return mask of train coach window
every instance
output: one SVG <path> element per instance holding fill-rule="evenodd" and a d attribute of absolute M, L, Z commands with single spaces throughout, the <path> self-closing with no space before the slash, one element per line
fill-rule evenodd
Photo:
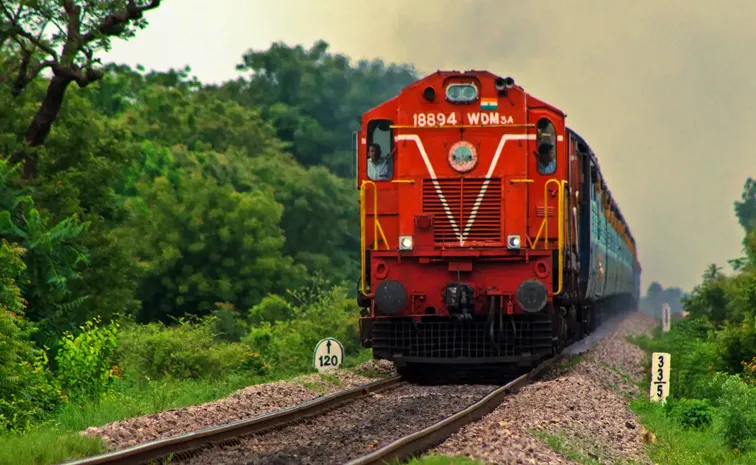
<path fill-rule="evenodd" d="M 539 173 L 545 175 L 553 174 L 556 169 L 556 134 L 554 125 L 547 118 L 541 118 L 537 124 L 536 148 L 537 168 Z"/>
<path fill-rule="evenodd" d="M 394 153 L 393 132 L 391 128 L 392 121 L 387 120 L 373 120 L 368 123 L 367 174 L 371 180 L 389 180 L 393 178 Z"/>

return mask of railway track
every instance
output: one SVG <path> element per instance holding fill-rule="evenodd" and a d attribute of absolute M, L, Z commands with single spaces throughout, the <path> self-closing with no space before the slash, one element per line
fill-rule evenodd
<path fill-rule="evenodd" d="M 495 409 L 509 393 L 528 383 L 560 357 L 556 357 L 546 361 L 529 373 L 522 375 L 505 385 L 493 388 L 486 386 L 444 386 L 422 387 L 410 384 L 397 377 L 390 378 L 336 393 L 266 415 L 156 441 L 101 455 L 66 463 L 66 465 L 107 465 L 144 464 L 170 457 L 173 464 L 178 460 L 191 465 L 205 463 L 229 464 L 264 463 L 346 463 L 350 465 L 383 464 L 388 461 L 408 458 L 430 449 L 467 424 L 475 421 Z"/>
<path fill-rule="evenodd" d="M 179 435 L 100 455 L 73 461 L 65 462 L 65 465 L 137 465 L 178 454 L 194 452 L 210 444 L 232 440 L 238 437 L 263 431 L 288 424 L 321 414 L 344 403 L 406 383 L 398 376 L 349 389 L 325 396 L 268 414 L 215 427 Z"/>

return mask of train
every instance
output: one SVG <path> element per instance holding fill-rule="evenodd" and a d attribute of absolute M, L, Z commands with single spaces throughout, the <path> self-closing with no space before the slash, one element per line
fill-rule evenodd
<path fill-rule="evenodd" d="M 511 367 L 528 370 L 594 331 L 607 317 L 617 312 L 638 310 L 641 271 L 635 239 L 603 176 L 597 157 L 584 138 L 566 125 L 566 113 L 527 92 L 511 78 L 484 71 L 438 71 L 403 87 L 397 95 L 365 112 L 353 137 L 355 176 L 360 205 L 360 272 L 357 301 L 360 308 L 359 331 L 363 347 L 372 348 L 373 358 L 392 361 L 399 373 L 406 376 L 460 369 L 487 372 Z"/>

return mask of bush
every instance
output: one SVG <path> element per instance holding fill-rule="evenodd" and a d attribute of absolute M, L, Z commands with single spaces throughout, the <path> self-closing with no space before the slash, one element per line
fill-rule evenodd
<path fill-rule="evenodd" d="M 722 395 L 719 408 L 721 420 L 719 431 L 728 446 L 745 451 L 752 449 L 756 446 L 756 388 L 750 386 L 737 376 L 729 376 L 722 386 Z"/>
<path fill-rule="evenodd" d="M 718 335 L 717 342 L 717 347 L 719 355 L 723 361 L 723 370 L 729 373 L 734 374 L 742 372 L 744 367 L 742 362 L 750 359 L 756 352 L 756 329 L 751 321 L 747 321 L 738 326 L 732 325 L 727 327 Z"/>
<path fill-rule="evenodd" d="M 213 328 L 214 332 L 219 339 L 231 342 L 239 342 L 243 336 L 247 335 L 248 329 L 246 323 L 231 303 L 216 303 L 216 309 L 212 313 L 214 323 Z"/>
<path fill-rule="evenodd" d="M 123 332 L 120 342 L 118 352 L 125 374 L 155 379 L 167 376 L 176 379 L 196 379 L 221 377 L 238 370 L 254 370 L 254 374 L 265 374 L 267 368 L 260 358 L 259 354 L 255 354 L 247 345 L 219 340 L 219 336 L 215 331 L 215 317 L 206 317 L 199 320 L 181 318 L 175 326 L 167 327 L 161 323 L 153 323 L 146 325 L 133 325 Z"/>
<path fill-rule="evenodd" d="M 712 407 L 707 401 L 695 399 L 676 399 L 669 397 L 665 405 L 665 412 L 668 417 L 673 419 L 679 423 L 682 427 L 690 429 L 698 429 L 709 426 L 712 422 L 714 411 Z"/>
<path fill-rule="evenodd" d="M 658 333 L 656 338 L 641 337 L 635 338 L 635 342 L 640 346 L 650 352 L 666 352 L 671 354 L 672 372 L 671 370 L 672 381 L 670 395 L 679 398 L 698 398 L 714 400 L 708 392 L 716 387 L 711 385 L 711 374 L 722 369 L 723 363 L 719 353 L 716 340 L 711 336 L 710 328 L 705 322 L 698 320 L 682 320 L 674 323 L 671 331 L 667 333 Z"/>
<path fill-rule="evenodd" d="M 98 399 L 111 388 L 116 377 L 117 370 L 114 357 L 117 344 L 118 325 L 114 323 L 101 327 L 95 326 L 100 322 L 97 318 L 92 321 L 88 321 L 81 328 L 82 332 L 74 337 L 71 333 L 65 332 L 60 344 L 60 348 L 55 359 L 57 363 L 57 375 L 62 387 L 72 400 Z"/>
<path fill-rule="evenodd" d="M 280 297 L 270 296 L 250 311 L 250 317 L 256 321 L 260 321 L 243 340 L 261 354 L 264 360 L 277 370 L 292 372 L 312 369 L 312 354 L 317 342 L 326 337 L 335 337 L 342 343 L 346 354 L 355 354 L 359 352 L 360 344 L 358 329 L 359 314 L 353 300 L 349 298 L 345 289 L 339 286 L 332 286 L 325 280 L 315 277 L 311 286 L 298 291 L 291 292 L 288 301 Z M 290 319 L 282 320 L 272 310 L 277 308 L 283 309 L 290 315 Z M 273 321 L 264 321 L 268 318 Z"/>
<path fill-rule="evenodd" d="M 751 385 L 756 386 L 756 357 L 752 357 L 754 358 L 749 362 L 745 362 L 747 361 L 742 362 L 743 366 L 743 377 L 746 382 Z"/>
<path fill-rule="evenodd" d="M 25 303 L 21 296 L 17 281 L 24 271 L 25 266 L 21 260 L 22 249 L 3 240 L 0 246 L 0 430 L 23 430 L 32 422 L 41 418 L 61 400 L 57 387 L 48 369 L 47 358 L 45 352 L 35 349 L 30 339 L 33 329 L 21 316 Z"/>

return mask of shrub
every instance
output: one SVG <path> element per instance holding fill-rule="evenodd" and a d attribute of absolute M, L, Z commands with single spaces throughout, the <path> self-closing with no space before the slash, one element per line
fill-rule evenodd
<path fill-rule="evenodd" d="M 153 323 L 146 325 L 133 325 L 123 332 L 120 342 L 118 353 L 125 373 L 141 378 L 145 377 L 155 379 L 167 376 L 176 379 L 189 379 L 216 378 L 234 371 L 255 369 L 254 374 L 264 374 L 266 368 L 259 355 L 254 353 L 247 345 L 219 340 L 218 335 L 215 331 L 215 318 L 206 317 L 198 320 L 187 318 L 181 318 L 175 326 L 167 327 L 161 323 Z"/>
<path fill-rule="evenodd" d="M 57 375 L 62 387 L 72 400 L 98 399 L 111 388 L 116 377 L 116 367 L 114 361 L 114 356 L 117 345 L 118 326 L 116 322 L 106 326 L 98 327 L 100 320 L 97 318 L 80 327 L 82 332 L 76 336 L 68 332 L 64 333 L 56 359 L 57 365 Z"/>
<path fill-rule="evenodd" d="M 36 349 L 30 339 L 33 327 L 21 317 L 25 303 L 21 296 L 17 281 L 23 273 L 25 267 L 21 259 L 22 249 L 3 240 L 0 244 L 0 430 L 23 430 L 32 422 L 41 418 L 61 400 L 57 387 L 49 371 L 46 354 L 42 351 Z"/>
<path fill-rule="evenodd" d="M 727 373 L 736 374 L 742 372 L 744 367 L 742 363 L 745 360 L 749 360 L 756 352 L 756 328 L 750 320 L 737 326 L 733 325 L 726 327 L 723 331 L 719 333 L 717 340 L 717 346 L 718 352 L 723 361 L 723 368 Z"/>
<path fill-rule="evenodd" d="M 729 376 L 722 386 L 722 395 L 719 408 L 721 420 L 719 431 L 727 445 L 732 448 L 744 451 L 752 449 L 756 446 L 756 388 L 750 386 L 737 376 Z"/>
<path fill-rule="evenodd" d="M 668 417 L 672 418 L 679 423 L 682 427 L 690 429 L 697 429 L 709 426 L 712 422 L 714 410 L 707 401 L 695 399 L 676 399 L 669 397 L 665 406 L 665 412 Z"/>
<path fill-rule="evenodd" d="M 749 362 L 745 362 L 747 361 L 742 362 L 743 366 L 743 377 L 746 382 L 751 385 L 756 386 L 756 357 L 752 357 L 754 358 Z"/>
<path fill-rule="evenodd" d="M 331 286 L 328 282 L 315 277 L 311 286 L 298 291 L 291 292 L 287 300 L 277 296 L 269 296 L 260 304 L 250 311 L 250 316 L 260 321 L 243 340 L 261 354 L 264 360 L 277 370 L 300 371 L 309 369 L 312 365 L 312 354 L 317 342 L 326 337 L 335 337 L 342 343 L 346 354 L 355 354 L 359 352 L 360 346 L 358 330 L 359 311 L 352 299 L 348 298 L 346 290 L 339 286 Z M 280 320 L 272 310 L 276 308 L 284 309 L 291 317 L 287 320 Z M 262 321 L 269 318 L 273 321 Z"/>
<path fill-rule="evenodd" d="M 216 303 L 216 310 L 212 311 L 213 321 L 213 331 L 220 340 L 224 340 L 230 342 L 239 342 L 243 336 L 247 335 L 248 329 L 246 323 L 236 310 L 233 304 L 229 303 Z"/>

